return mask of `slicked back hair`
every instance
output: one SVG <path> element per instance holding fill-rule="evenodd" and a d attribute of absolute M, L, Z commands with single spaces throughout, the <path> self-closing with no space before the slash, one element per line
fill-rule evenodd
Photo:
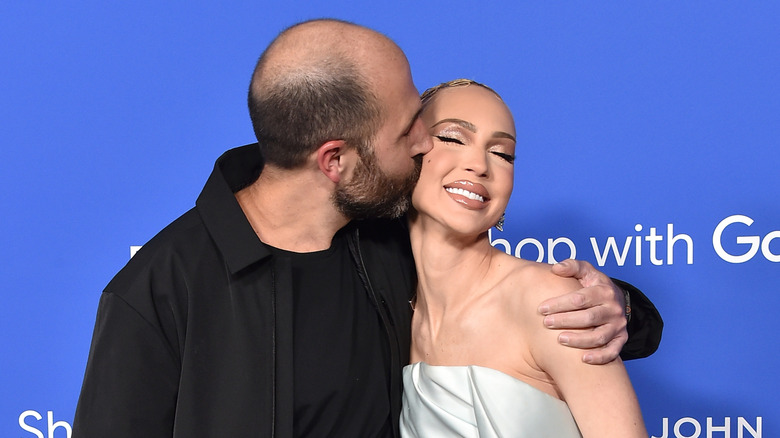
<path fill-rule="evenodd" d="M 488 86 L 471 79 L 466 79 L 460 78 L 441 83 L 426 90 L 421 94 L 422 107 L 426 107 L 437 93 L 442 90 L 448 88 L 460 87 L 474 85 L 485 89 L 491 92 L 503 102 L 503 100 L 497 92 Z"/>

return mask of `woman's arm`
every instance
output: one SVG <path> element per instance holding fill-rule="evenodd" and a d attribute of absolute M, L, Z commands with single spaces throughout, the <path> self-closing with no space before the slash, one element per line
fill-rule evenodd
<path fill-rule="evenodd" d="M 543 317 L 535 313 L 532 304 L 527 311 L 530 323 L 526 329 L 532 357 L 538 367 L 544 372 L 548 374 L 569 406 L 576 421 L 584 437 L 648 437 L 637 399 L 630 381 L 622 362 L 619 358 L 603 365 L 590 365 L 581 360 L 582 352 L 562 345 L 557 341 L 558 333 L 543 326 Z M 560 278 L 548 273 L 540 278 L 539 296 L 533 298 L 542 300 L 548 297 L 563 295 L 578 288 L 579 284 L 572 279 Z"/>

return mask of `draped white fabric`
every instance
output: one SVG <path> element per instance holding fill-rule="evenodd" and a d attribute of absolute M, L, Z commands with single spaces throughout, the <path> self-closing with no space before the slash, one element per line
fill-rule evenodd
<path fill-rule="evenodd" d="M 579 431 L 566 403 L 497 370 L 478 366 L 433 366 L 420 362 L 404 367 L 404 405 L 401 418 L 401 432 L 403 437 L 522 437 L 581 438 Z"/>

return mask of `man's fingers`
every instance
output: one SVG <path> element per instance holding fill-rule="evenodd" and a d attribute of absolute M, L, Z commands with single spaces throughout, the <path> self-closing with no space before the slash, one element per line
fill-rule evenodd
<path fill-rule="evenodd" d="M 584 309 L 592 305 L 588 295 L 576 291 L 564 295 L 546 300 L 540 304 L 538 310 L 542 315 L 546 315 L 563 312 L 570 312 Z"/>
<path fill-rule="evenodd" d="M 586 275 L 590 279 L 584 281 L 580 278 L 581 283 L 594 281 L 595 284 L 567 294 L 549 299 L 541 303 L 538 310 L 544 316 L 543 324 L 550 329 L 571 330 L 559 334 L 558 341 L 563 345 L 586 350 L 582 357 L 585 363 L 600 364 L 610 362 L 616 358 L 628 338 L 622 300 L 622 291 L 607 277 L 597 271 L 589 263 L 572 260 L 567 260 L 557 269 L 563 271 L 577 271 L 577 275 Z"/>
<path fill-rule="evenodd" d="M 567 277 L 572 277 L 582 282 L 584 278 L 588 276 L 591 271 L 595 271 L 589 263 L 573 259 L 567 259 L 553 265 L 552 268 L 552 272 L 558 276 Z"/>
<path fill-rule="evenodd" d="M 583 287 L 605 284 L 612 281 L 608 277 L 596 269 L 587 261 L 571 259 L 567 259 L 552 266 L 552 272 L 557 275 L 564 277 L 572 277 L 578 280 Z"/>
<path fill-rule="evenodd" d="M 545 326 L 549 328 L 564 329 L 582 329 L 591 328 L 600 325 L 604 322 L 608 321 L 607 313 L 607 309 L 601 306 L 591 307 L 582 310 L 573 311 L 562 313 L 554 313 L 546 314 L 543 321 Z"/>
<path fill-rule="evenodd" d="M 576 348 L 585 349 L 593 349 L 605 347 L 609 343 L 619 334 L 610 328 L 603 326 L 595 329 L 579 331 L 563 331 L 558 337 L 558 341 L 563 345 Z"/>
<path fill-rule="evenodd" d="M 578 272 L 576 260 L 567 259 L 552 265 L 552 271 L 557 275 L 565 277 L 573 277 Z"/>
<path fill-rule="evenodd" d="M 619 337 L 614 339 L 602 348 L 594 349 L 587 351 L 583 356 L 582 360 L 586 363 L 596 365 L 602 365 L 610 362 L 618 358 L 623 345 L 627 338 L 627 334 L 625 338 Z"/>
<path fill-rule="evenodd" d="M 559 335 L 558 340 L 562 345 L 586 350 L 582 358 L 583 362 L 591 364 L 604 364 L 610 362 L 619 356 L 621 349 L 627 338 L 625 332 L 615 336 L 608 331 L 596 329 L 595 330 L 580 332 L 564 332 Z"/>

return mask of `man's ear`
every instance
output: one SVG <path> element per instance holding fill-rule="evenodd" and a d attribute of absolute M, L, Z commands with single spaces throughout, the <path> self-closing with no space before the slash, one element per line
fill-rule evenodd
<path fill-rule="evenodd" d="M 329 178 L 332 182 L 337 183 L 344 177 L 351 161 L 351 156 L 352 148 L 348 147 L 344 140 L 332 140 L 321 145 L 317 150 L 317 164 L 322 173 Z"/>

